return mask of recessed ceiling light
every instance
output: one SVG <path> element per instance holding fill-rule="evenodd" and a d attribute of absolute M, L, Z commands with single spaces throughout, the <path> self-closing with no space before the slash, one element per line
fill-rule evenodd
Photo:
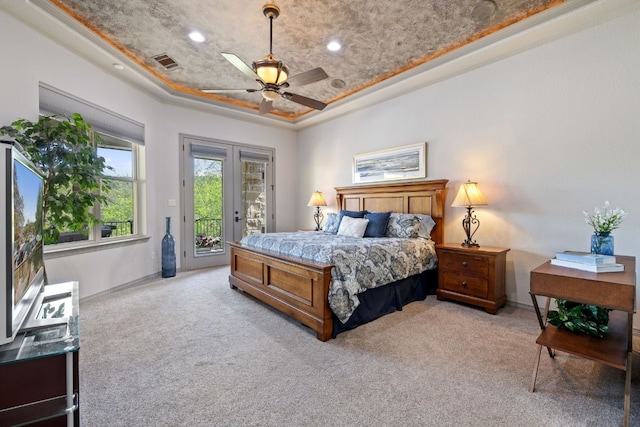
<path fill-rule="evenodd" d="M 124 68 L 125 67 L 121 64 L 117 63 L 114 63 L 112 64 L 115 69 L 119 70 L 123 70 Z"/>
<path fill-rule="evenodd" d="M 341 43 L 340 42 L 336 40 L 332 40 L 327 44 L 326 48 L 330 51 L 334 52 L 339 51 L 342 47 Z"/>
<path fill-rule="evenodd" d="M 193 31 L 189 33 L 189 38 L 195 42 L 196 42 L 200 43 L 205 41 L 205 37 L 199 32 L 197 31 Z"/>

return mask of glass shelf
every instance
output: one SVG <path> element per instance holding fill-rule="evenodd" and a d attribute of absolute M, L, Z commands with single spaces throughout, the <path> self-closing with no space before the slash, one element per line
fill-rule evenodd
<path fill-rule="evenodd" d="M 41 296 L 41 300 L 36 302 L 29 315 L 27 320 L 13 342 L 0 346 L 0 364 L 16 362 L 78 351 L 80 346 L 79 331 L 79 317 L 78 282 L 68 282 L 59 284 L 45 286 Z"/>

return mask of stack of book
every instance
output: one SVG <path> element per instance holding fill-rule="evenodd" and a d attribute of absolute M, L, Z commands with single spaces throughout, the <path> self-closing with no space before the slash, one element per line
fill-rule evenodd
<path fill-rule="evenodd" d="M 557 252 L 555 258 L 551 259 L 551 264 L 554 265 L 598 273 L 611 272 L 620 272 L 624 271 L 624 264 L 617 263 L 615 256 L 594 254 L 584 252 L 570 251 L 566 251 L 562 252 Z"/>

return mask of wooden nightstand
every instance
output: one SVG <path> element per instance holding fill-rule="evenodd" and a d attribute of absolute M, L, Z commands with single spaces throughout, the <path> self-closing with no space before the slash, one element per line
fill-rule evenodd
<path fill-rule="evenodd" d="M 459 244 L 448 243 L 436 245 L 439 265 L 437 296 L 438 300 L 451 299 L 483 307 L 488 313 L 495 314 L 499 308 L 506 304 L 505 284 L 506 254 L 510 249 L 506 248 L 490 247 L 469 248 L 463 247 Z"/>

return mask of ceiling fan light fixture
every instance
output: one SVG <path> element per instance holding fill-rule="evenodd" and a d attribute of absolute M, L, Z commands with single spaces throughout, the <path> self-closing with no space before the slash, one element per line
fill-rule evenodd
<path fill-rule="evenodd" d="M 281 85 L 286 82 L 289 72 L 288 68 L 285 64 L 278 60 L 272 54 L 268 54 L 264 59 L 253 62 L 253 68 L 255 72 L 265 84 L 277 85 Z"/>
<path fill-rule="evenodd" d="M 279 93 L 275 90 L 270 89 L 266 89 L 262 91 L 262 95 L 265 100 L 269 101 L 273 101 L 277 99 L 279 95 Z"/>

